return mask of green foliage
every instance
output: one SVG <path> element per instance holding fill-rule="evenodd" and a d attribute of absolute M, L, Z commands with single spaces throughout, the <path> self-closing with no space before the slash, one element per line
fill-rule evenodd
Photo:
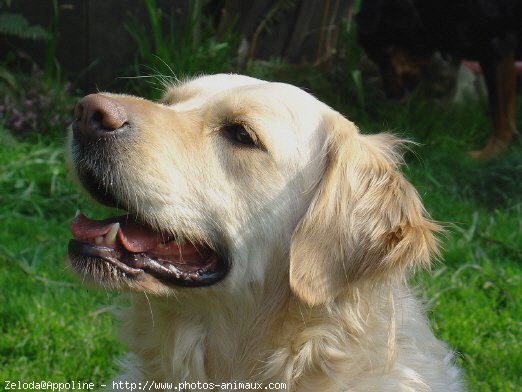
<path fill-rule="evenodd" d="M 229 72 L 233 64 L 233 58 L 234 38 L 230 28 L 218 39 L 209 22 L 201 17 L 202 1 L 190 1 L 190 17 L 183 21 L 176 15 L 165 15 L 157 6 L 155 0 L 144 0 L 148 18 L 148 26 L 144 26 L 136 21 L 125 26 L 137 47 L 136 73 L 141 74 L 143 68 L 148 73 L 152 84 L 149 88 L 143 89 L 144 84 L 140 81 L 139 86 L 134 86 L 134 90 L 148 97 L 155 98 L 163 89 L 165 85 L 184 77 L 202 73 Z"/>
<path fill-rule="evenodd" d="M 70 83 L 65 83 L 60 80 L 60 68 L 56 59 L 56 52 L 58 44 L 57 24 L 59 11 L 57 0 L 52 1 L 54 13 L 48 30 L 36 25 L 31 25 L 23 15 L 4 12 L 0 12 L 0 37 L 2 36 L 46 42 L 46 53 L 43 70 L 26 53 L 21 53 L 18 49 L 10 50 L 3 56 L 0 68 L 0 89 L 3 93 L 0 97 L 0 127 L 4 136 L 8 129 L 12 135 L 19 136 L 35 133 L 48 133 L 60 128 L 65 128 L 71 119 L 74 98 Z M 0 9 L 6 6 L 10 6 L 11 1 L 0 1 Z"/>
<path fill-rule="evenodd" d="M 47 80 L 43 71 L 35 68 L 28 74 L 9 72 L 0 67 L 0 89 L 7 93 L 0 96 L 0 126 L 6 128 L 15 136 L 26 136 L 32 133 L 46 134 L 65 129 L 72 120 L 72 114 L 76 98 L 73 93 L 71 84 L 53 80 Z"/>
<path fill-rule="evenodd" d="M 350 19 L 342 19 L 339 26 L 339 34 L 337 42 L 338 63 L 337 64 L 339 68 L 337 72 L 342 75 L 341 77 L 346 80 L 345 86 L 349 92 L 355 96 L 357 103 L 364 114 L 366 111 L 366 98 L 362 75 L 360 68 L 361 49 L 358 44 L 358 37 L 355 22 L 353 15 L 357 14 L 361 4 L 361 0 L 355 0 L 353 6 Z"/>
<path fill-rule="evenodd" d="M 41 77 L 49 84 L 61 82 L 61 67 L 57 60 L 57 50 L 59 41 L 58 26 L 59 11 L 58 0 L 52 0 L 52 4 L 53 14 L 46 29 L 38 25 L 31 25 L 23 15 L 0 11 L 0 38 L 6 39 L 10 48 L 2 58 L 2 63 L 0 66 L 0 82 L 6 83 L 10 88 L 14 88 L 16 84 L 17 72 L 19 69 L 27 70 L 27 62 L 31 68 L 39 68 L 43 70 Z M 38 41 L 45 43 L 45 55 L 43 64 L 37 64 L 27 53 L 23 53 L 17 46 L 16 41 L 9 40 L 9 38 Z M 10 6 L 10 1 L 0 2 L 0 10 L 6 6 Z"/>
<path fill-rule="evenodd" d="M 121 353 L 121 346 L 115 342 L 111 333 L 113 321 L 108 305 L 114 303 L 104 292 L 89 292 L 75 280 L 65 267 L 64 258 L 68 235 L 68 221 L 82 201 L 67 179 L 63 147 L 64 133 L 59 136 L 36 137 L 22 142 L 11 140 L 8 146 L 0 141 L 0 219 L 4 228 L 0 232 L 0 339 L 0 379 L 5 380 L 47 380 L 60 381 L 81 380 L 98 383 L 108 380 L 115 367 L 113 357 Z"/>
<path fill-rule="evenodd" d="M 49 39 L 46 47 L 44 64 L 43 67 L 43 76 L 46 81 L 61 81 L 61 68 L 58 62 L 57 57 L 59 38 L 58 27 L 59 15 L 58 0 L 52 0 L 53 15 L 49 23 L 48 30 L 50 33 L 51 39 Z"/>
<path fill-rule="evenodd" d="M 11 13 L 3 12 L 0 15 L 0 35 L 5 35 L 17 38 L 38 41 L 46 41 L 50 39 L 50 34 L 42 27 L 38 25 L 31 25 L 23 15 Z"/>

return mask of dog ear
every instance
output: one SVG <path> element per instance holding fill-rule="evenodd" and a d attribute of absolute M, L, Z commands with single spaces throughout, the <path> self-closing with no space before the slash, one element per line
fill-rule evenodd
<path fill-rule="evenodd" d="M 389 134 L 361 136 L 354 125 L 336 112 L 325 119 L 328 146 L 325 172 L 307 212 L 293 234 L 290 253 L 290 284 L 295 294 L 310 305 L 324 304 L 333 301 L 348 284 L 364 279 L 381 279 L 404 273 L 405 268 L 418 266 L 429 267 L 431 255 L 437 252 L 437 240 L 434 234 L 441 231 L 440 227 L 428 218 L 417 192 L 398 170 L 401 158 L 398 152 L 399 139 Z"/>

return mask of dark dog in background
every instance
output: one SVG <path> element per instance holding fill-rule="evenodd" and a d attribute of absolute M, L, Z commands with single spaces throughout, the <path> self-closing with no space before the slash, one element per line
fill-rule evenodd
<path fill-rule="evenodd" d="M 486 83 L 493 130 L 484 148 L 470 153 L 474 158 L 483 159 L 494 157 L 505 150 L 516 134 L 515 117 L 516 76 L 514 64 L 515 58 L 522 58 L 522 0 L 469 0 L 465 1 L 443 0 L 363 0 L 357 19 L 360 43 L 370 58 L 377 63 L 381 71 L 386 92 L 390 97 L 401 98 L 418 82 L 421 71 L 435 52 L 447 54 L 459 59 L 470 59 L 479 61 Z"/>

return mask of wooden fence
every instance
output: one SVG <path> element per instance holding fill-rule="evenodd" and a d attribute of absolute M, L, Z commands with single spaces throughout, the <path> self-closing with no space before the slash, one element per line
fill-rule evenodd
<path fill-rule="evenodd" d="M 156 0 L 157 7 L 181 23 L 186 22 L 189 9 L 189 1 L 200 3 L 204 13 L 214 21 L 217 35 L 233 23 L 235 33 L 241 37 L 238 58 L 238 69 L 248 61 L 257 58 L 267 59 L 275 56 L 294 63 L 305 62 L 320 63 L 328 60 L 333 53 L 339 20 L 348 15 L 353 0 L 255 0 L 251 1 L 235 0 L 213 0 L 207 1 L 187 0 Z M 120 77 L 133 76 L 132 66 L 136 59 L 136 48 L 125 26 L 131 23 L 139 23 L 146 27 L 148 22 L 143 0 L 57 0 L 58 12 L 54 13 L 51 0 L 13 0 L 7 11 L 21 13 L 32 23 L 48 26 L 57 15 L 56 32 L 58 36 L 57 56 L 63 75 L 77 81 L 78 85 L 87 91 L 115 88 L 122 83 Z M 46 48 L 42 43 L 24 42 L 15 43 L 38 63 L 43 61 Z M 7 48 L 0 43 L 0 61 Z"/>

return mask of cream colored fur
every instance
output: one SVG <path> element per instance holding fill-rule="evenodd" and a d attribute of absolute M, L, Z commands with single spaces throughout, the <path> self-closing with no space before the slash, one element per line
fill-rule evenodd
<path fill-rule="evenodd" d="M 115 176 L 115 191 L 159 229 L 183 232 L 186 238 L 206 241 L 218 237 L 230 254 L 230 272 L 221 283 L 205 288 L 170 288 L 153 279 L 131 286 L 131 306 L 123 311 L 121 335 L 129 350 L 117 380 L 143 383 L 149 381 L 190 382 L 285 382 L 289 391 L 461 391 L 461 381 L 450 350 L 433 336 L 421 305 L 405 284 L 410 272 L 418 267 L 429 267 L 431 258 L 437 253 L 437 225 L 427 217 L 416 191 L 397 169 L 400 163 L 399 140 L 392 135 L 363 135 L 344 117 L 302 90 L 286 84 L 269 83 L 237 75 L 214 75 L 195 79 L 167 89 L 162 105 L 130 96 L 109 95 L 127 107 L 140 132 L 139 142 L 120 153 L 125 163 Z M 237 149 L 218 134 L 224 121 L 247 124 L 264 148 Z"/>

